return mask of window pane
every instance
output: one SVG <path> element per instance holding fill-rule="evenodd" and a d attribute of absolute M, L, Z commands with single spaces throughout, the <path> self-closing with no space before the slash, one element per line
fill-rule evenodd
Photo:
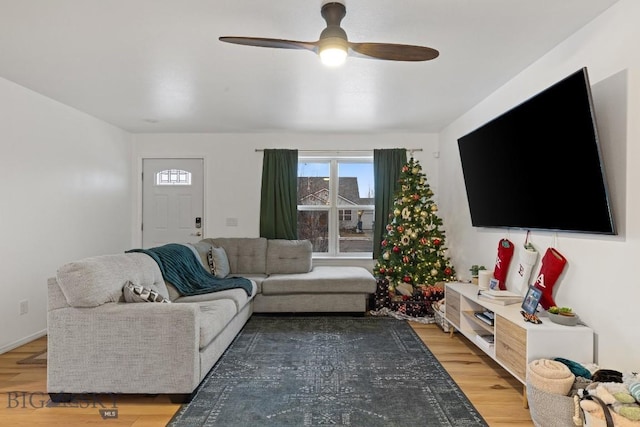
<path fill-rule="evenodd" d="M 192 175 L 190 172 L 182 170 L 170 169 L 172 170 L 167 170 L 161 171 L 156 174 L 156 185 L 191 185 L 191 179 Z"/>
<path fill-rule="evenodd" d="M 351 211 L 353 214 L 351 220 L 340 220 L 340 227 L 339 252 L 347 253 L 352 252 L 373 252 L 373 228 L 374 210 L 369 210 L 357 209 Z"/>
<path fill-rule="evenodd" d="M 313 252 L 328 252 L 328 211 L 303 211 L 298 211 L 298 238 L 310 240 L 313 246 Z"/>
<path fill-rule="evenodd" d="M 330 205 L 329 190 L 329 186 L 330 166 L 329 162 L 319 162 L 315 163 L 299 163 L 298 168 L 298 205 Z"/>
<path fill-rule="evenodd" d="M 341 162 L 338 163 L 339 177 L 338 196 L 338 205 L 374 205 L 374 188 L 373 165 L 371 162 Z"/>

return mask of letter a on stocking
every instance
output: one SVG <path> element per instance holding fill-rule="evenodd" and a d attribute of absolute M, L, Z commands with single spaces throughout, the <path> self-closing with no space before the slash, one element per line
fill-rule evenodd
<path fill-rule="evenodd" d="M 539 302 L 542 307 L 546 310 L 550 307 L 556 305 L 552 293 L 553 288 L 558 278 L 562 272 L 567 262 L 566 258 L 553 248 L 548 248 L 542 260 L 540 271 L 534 284 L 534 286 L 542 291 L 542 295 Z"/>

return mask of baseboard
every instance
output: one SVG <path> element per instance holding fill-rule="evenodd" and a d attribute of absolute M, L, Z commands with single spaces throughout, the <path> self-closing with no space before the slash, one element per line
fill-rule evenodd
<path fill-rule="evenodd" d="M 7 345 L 0 347 L 0 355 L 28 343 L 46 335 L 48 330 L 45 329 L 35 333 Z"/>

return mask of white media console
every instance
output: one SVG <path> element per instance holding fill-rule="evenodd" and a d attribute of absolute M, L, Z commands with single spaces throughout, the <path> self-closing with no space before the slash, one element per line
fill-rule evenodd
<path fill-rule="evenodd" d="M 526 384 L 526 372 L 527 364 L 536 359 L 560 357 L 581 363 L 593 363 L 594 337 L 593 330 L 583 325 L 565 326 L 553 323 L 547 317 L 541 317 L 542 324 L 526 323 L 521 313 L 521 304 L 502 305 L 478 298 L 478 285 L 456 282 L 445 284 L 445 320 L 454 327 L 449 330 L 453 334 L 455 328 L 510 373 L 524 385 Z M 494 312 L 493 326 L 478 318 L 475 313 L 487 311 Z M 523 395 L 526 406 L 526 389 Z"/>

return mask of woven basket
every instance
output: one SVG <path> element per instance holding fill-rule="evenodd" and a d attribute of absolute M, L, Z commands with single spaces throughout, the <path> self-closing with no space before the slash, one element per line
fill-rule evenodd
<path fill-rule="evenodd" d="M 549 393 L 536 388 L 528 382 L 526 388 L 531 418 L 536 427 L 574 427 L 582 425 L 582 421 L 581 412 L 578 405 L 577 400 L 572 397 Z"/>
<path fill-rule="evenodd" d="M 448 322 L 446 320 L 444 316 L 444 311 L 443 313 L 440 309 L 441 305 L 437 303 L 433 303 L 432 308 L 434 313 L 434 317 L 437 325 L 445 332 L 449 332 L 450 330 L 450 326 Z"/>

